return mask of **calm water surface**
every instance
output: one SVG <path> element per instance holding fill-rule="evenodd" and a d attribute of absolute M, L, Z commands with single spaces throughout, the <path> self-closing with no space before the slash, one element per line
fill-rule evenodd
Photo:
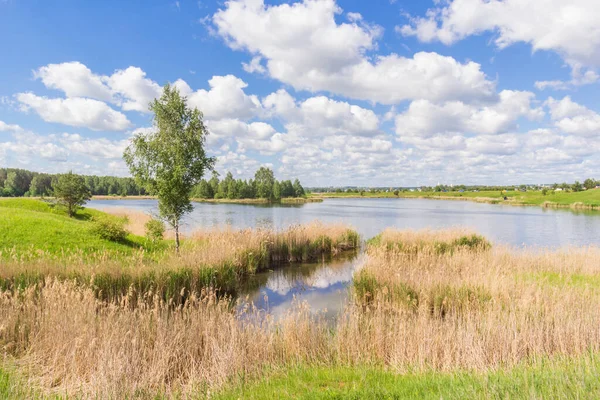
<path fill-rule="evenodd" d="M 194 211 L 184 219 L 184 231 L 189 231 L 218 226 L 230 226 L 234 228 L 247 228 L 260 227 L 282 229 L 294 224 L 306 223 L 317 220 L 327 223 L 345 223 L 354 227 L 364 239 L 374 236 L 387 227 L 405 229 L 463 227 L 474 229 L 495 243 L 521 247 L 552 247 L 600 245 L 600 212 L 575 212 L 568 210 L 555 210 L 538 207 L 520 207 L 469 202 L 419 199 L 327 199 L 322 203 L 312 203 L 290 206 L 266 206 L 231 204 L 195 203 Z M 351 255 L 334 261 L 290 266 L 257 275 L 250 280 L 244 289 L 245 294 L 259 307 L 277 315 L 284 313 L 294 301 L 307 301 L 313 310 L 326 310 L 326 315 L 335 315 L 343 306 L 348 294 L 347 287 L 355 270 L 362 264 L 362 255 Z M 152 213 L 157 211 L 157 202 L 153 200 L 92 200 L 86 206 L 99 209 L 126 208 Z"/>

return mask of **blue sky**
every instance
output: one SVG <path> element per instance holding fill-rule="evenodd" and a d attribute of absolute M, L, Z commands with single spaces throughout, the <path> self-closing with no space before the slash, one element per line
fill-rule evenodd
<path fill-rule="evenodd" d="M 421 0 L 336 1 L 332 0 L 277 1 L 264 0 L 196 1 L 105 1 L 99 2 L 2 0 L 0 6 L 0 165 L 41 171 L 128 175 L 120 156 L 132 135 L 153 128 L 146 106 L 166 82 L 176 85 L 192 105 L 203 111 L 209 134 L 208 152 L 218 157 L 219 172 L 230 170 L 237 176 L 248 177 L 261 165 L 271 166 L 280 179 L 300 177 L 305 185 L 414 185 L 443 183 L 502 184 L 584 180 L 587 176 L 599 178 L 600 118 L 597 98 L 600 61 L 600 4 L 595 0 Z"/>

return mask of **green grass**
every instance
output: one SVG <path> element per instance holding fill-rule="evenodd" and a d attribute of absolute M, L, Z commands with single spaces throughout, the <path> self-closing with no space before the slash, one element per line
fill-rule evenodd
<path fill-rule="evenodd" d="M 214 399 L 269 399 L 273 398 L 288 399 L 488 399 L 577 398 L 592 399 L 600 397 L 600 361 L 595 354 L 587 354 L 578 358 L 570 359 L 547 359 L 509 369 L 502 369 L 486 373 L 459 372 L 455 373 L 442 373 L 438 372 L 398 374 L 375 367 L 313 367 L 299 366 L 267 377 L 258 382 L 235 386 L 216 395 Z"/>
<path fill-rule="evenodd" d="M 9 370 L 10 369 L 0 367 L 0 399 L 34 399 L 51 398 L 49 397 L 44 397 L 26 384 L 23 380 L 19 378 L 17 374 Z M 58 398 L 56 395 L 54 398 Z"/>
<path fill-rule="evenodd" d="M 594 274 L 564 273 L 553 272 L 545 271 L 547 272 L 542 272 L 526 275 L 525 278 L 537 281 L 542 284 L 553 286 L 581 287 L 590 287 L 595 288 L 600 287 L 600 275 Z"/>
<path fill-rule="evenodd" d="M 600 397 L 600 360 L 596 354 L 586 354 L 577 358 L 564 358 L 544 359 L 512 368 L 501 369 L 485 373 L 465 372 L 444 373 L 436 372 L 397 374 L 377 367 L 358 366 L 354 367 L 323 367 L 295 366 L 281 372 L 266 371 L 261 381 L 233 385 L 220 392 L 211 394 L 210 398 L 219 400 L 236 399 L 336 399 L 493 399 L 549 399 L 560 398 L 595 399 Z M 0 368 L 0 399 L 50 399 L 65 398 L 58 395 L 43 396 L 40 391 L 30 387 L 16 373 Z M 167 398 L 164 394 L 144 390 L 142 398 L 156 399 Z M 196 398 L 207 398 L 206 390 L 201 390 Z"/>
<path fill-rule="evenodd" d="M 109 241 L 101 238 L 92 232 L 92 218 L 116 218 L 97 210 L 89 209 L 79 210 L 75 218 L 69 218 L 64 211 L 45 202 L 29 199 L 1 199 L 0 204 L 0 250 L 3 258 L 12 255 L 25 255 L 30 256 L 40 251 L 54 255 L 69 254 L 75 252 L 86 254 L 108 251 L 117 254 L 128 255 L 137 249 L 153 250 L 166 247 L 166 243 L 152 244 L 142 237 L 130 234 L 123 241 L 117 242 Z"/>
<path fill-rule="evenodd" d="M 542 205 L 546 202 L 551 203 L 556 206 L 584 206 L 581 208 L 600 208 L 600 190 L 594 189 L 580 192 L 555 192 L 551 190 L 544 196 L 541 191 L 529 191 L 525 192 L 515 191 L 486 191 L 474 192 L 470 191 L 460 192 L 401 192 L 396 197 L 392 192 L 372 193 L 366 192 L 362 195 L 355 193 L 337 193 L 311 194 L 312 197 L 339 198 L 430 198 L 434 199 L 439 198 L 462 198 L 477 201 L 484 201 L 494 203 L 501 203 L 525 205 Z M 506 201 L 502 198 L 508 197 Z"/>

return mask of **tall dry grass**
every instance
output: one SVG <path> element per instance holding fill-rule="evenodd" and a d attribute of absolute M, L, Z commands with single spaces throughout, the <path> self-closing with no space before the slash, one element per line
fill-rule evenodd
<path fill-rule="evenodd" d="M 70 282 L 51 280 L 39 292 L 29 289 L 21 295 L 5 293 L 0 296 L 0 347 L 9 357 L 4 359 L 17 365 L 22 373 L 29 377 L 29 383 L 40 387 L 49 392 L 99 398 L 124 398 L 134 396 L 151 399 L 158 393 L 187 395 L 207 393 L 221 386 L 233 378 L 248 374 L 255 376 L 267 365 L 287 365 L 291 363 L 319 361 L 327 352 L 327 329 L 325 324 L 314 324 L 307 309 L 300 305 L 286 317 L 276 321 L 251 308 L 243 312 L 250 318 L 240 319 L 227 300 L 217 298 L 213 292 L 204 292 L 199 296 L 192 295 L 184 305 L 174 309 L 153 293 L 147 293 L 144 300 L 123 296 L 118 304 L 108 304 L 98 300 L 93 291 Z M 129 301 L 138 301 L 133 308 Z"/>
<path fill-rule="evenodd" d="M 390 232 L 383 234 L 384 241 L 369 246 L 367 263 L 354 279 L 356 306 L 364 311 L 359 318 L 347 318 L 337 334 L 350 339 L 360 334 L 371 339 L 360 342 L 364 346 L 354 346 L 348 360 L 360 358 L 372 361 L 383 361 L 395 369 L 432 368 L 443 370 L 462 368 L 486 369 L 502 365 L 510 365 L 531 357 L 559 354 L 576 355 L 586 351 L 600 349 L 600 249 L 594 247 L 544 251 L 517 250 L 503 247 L 492 249 L 486 246 L 460 246 L 449 252 L 438 252 L 434 246 L 424 246 L 420 252 L 406 252 L 404 247 L 386 245 L 390 243 L 454 242 L 465 234 L 459 231 L 427 232 Z M 548 280 L 548 276 L 565 278 Z M 578 277 L 575 285 L 572 276 Z"/>
<path fill-rule="evenodd" d="M 600 349 L 600 250 L 592 247 L 543 252 L 522 251 L 506 248 L 481 249 L 464 246 L 443 253 L 430 246 L 417 253 L 403 251 L 401 247 L 372 244 L 364 268 L 355 278 L 356 295 L 333 329 L 328 322 L 313 316 L 301 303 L 277 320 L 249 306 L 242 311 L 229 307 L 229 300 L 217 298 L 213 292 L 190 293 L 186 303 L 175 308 L 151 290 L 138 297 L 125 293 L 114 303 L 101 302 L 92 290 L 72 283 L 50 280 L 39 290 L 29 289 L 21 293 L 5 292 L 0 295 L 0 345 L 7 361 L 15 364 L 36 384 L 47 390 L 98 398 L 152 397 L 156 394 L 191 396 L 213 392 L 229 382 L 260 377 L 266 368 L 273 370 L 298 365 L 378 365 L 397 371 L 473 369 L 481 371 L 554 355 L 575 356 Z M 589 280 L 549 279 L 545 276 L 588 276 Z"/>
<path fill-rule="evenodd" d="M 152 216 L 146 213 L 132 209 L 127 208 L 115 207 L 100 210 L 111 215 L 126 219 L 125 229 L 129 232 L 135 235 L 142 236 L 146 236 L 146 231 L 145 224 L 152 219 Z"/>

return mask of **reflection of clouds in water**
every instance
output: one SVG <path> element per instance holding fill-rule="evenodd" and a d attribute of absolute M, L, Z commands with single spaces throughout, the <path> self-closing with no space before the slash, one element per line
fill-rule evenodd
<path fill-rule="evenodd" d="M 324 264 L 324 266 L 317 269 L 307 277 L 292 275 L 283 270 L 275 271 L 270 275 L 264 287 L 275 293 L 285 297 L 292 289 L 300 289 L 304 291 L 314 288 L 324 289 L 337 284 L 351 282 L 354 272 L 364 264 L 364 254 L 353 260 L 339 264 L 330 265 Z"/>
<path fill-rule="evenodd" d="M 311 313 L 316 314 L 322 314 L 327 318 L 332 318 L 338 315 L 344 309 L 348 296 L 348 287 L 341 285 L 333 291 L 312 290 L 304 293 L 300 296 L 287 296 L 284 301 L 278 302 L 276 305 L 271 303 L 267 311 L 274 317 L 278 318 L 286 314 L 297 302 L 306 303 L 310 308 Z"/>
<path fill-rule="evenodd" d="M 338 270 L 334 270 L 330 268 L 324 268 L 324 269 L 316 271 L 314 275 L 309 278 L 310 286 L 318 288 L 326 288 L 335 284 L 340 283 L 345 283 L 351 281 L 354 273 L 354 268 L 350 269 Z"/>
<path fill-rule="evenodd" d="M 343 309 L 348 300 L 348 286 L 352 280 L 353 274 L 363 266 L 366 255 L 362 254 L 351 261 L 327 263 L 313 266 L 314 270 L 310 271 L 306 277 L 302 275 L 301 266 L 290 266 L 270 273 L 265 283 L 251 294 L 249 300 L 259 309 L 264 310 L 276 318 L 281 317 L 298 303 L 306 303 L 313 314 L 322 314 L 329 319 L 336 317 Z"/>
<path fill-rule="evenodd" d="M 269 277 L 265 286 L 268 289 L 273 292 L 283 296 L 287 295 L 292 288 L 296 286 L 296 281 L 291 281 L 287 276 L 280 272 L 276 271 Z"/>

